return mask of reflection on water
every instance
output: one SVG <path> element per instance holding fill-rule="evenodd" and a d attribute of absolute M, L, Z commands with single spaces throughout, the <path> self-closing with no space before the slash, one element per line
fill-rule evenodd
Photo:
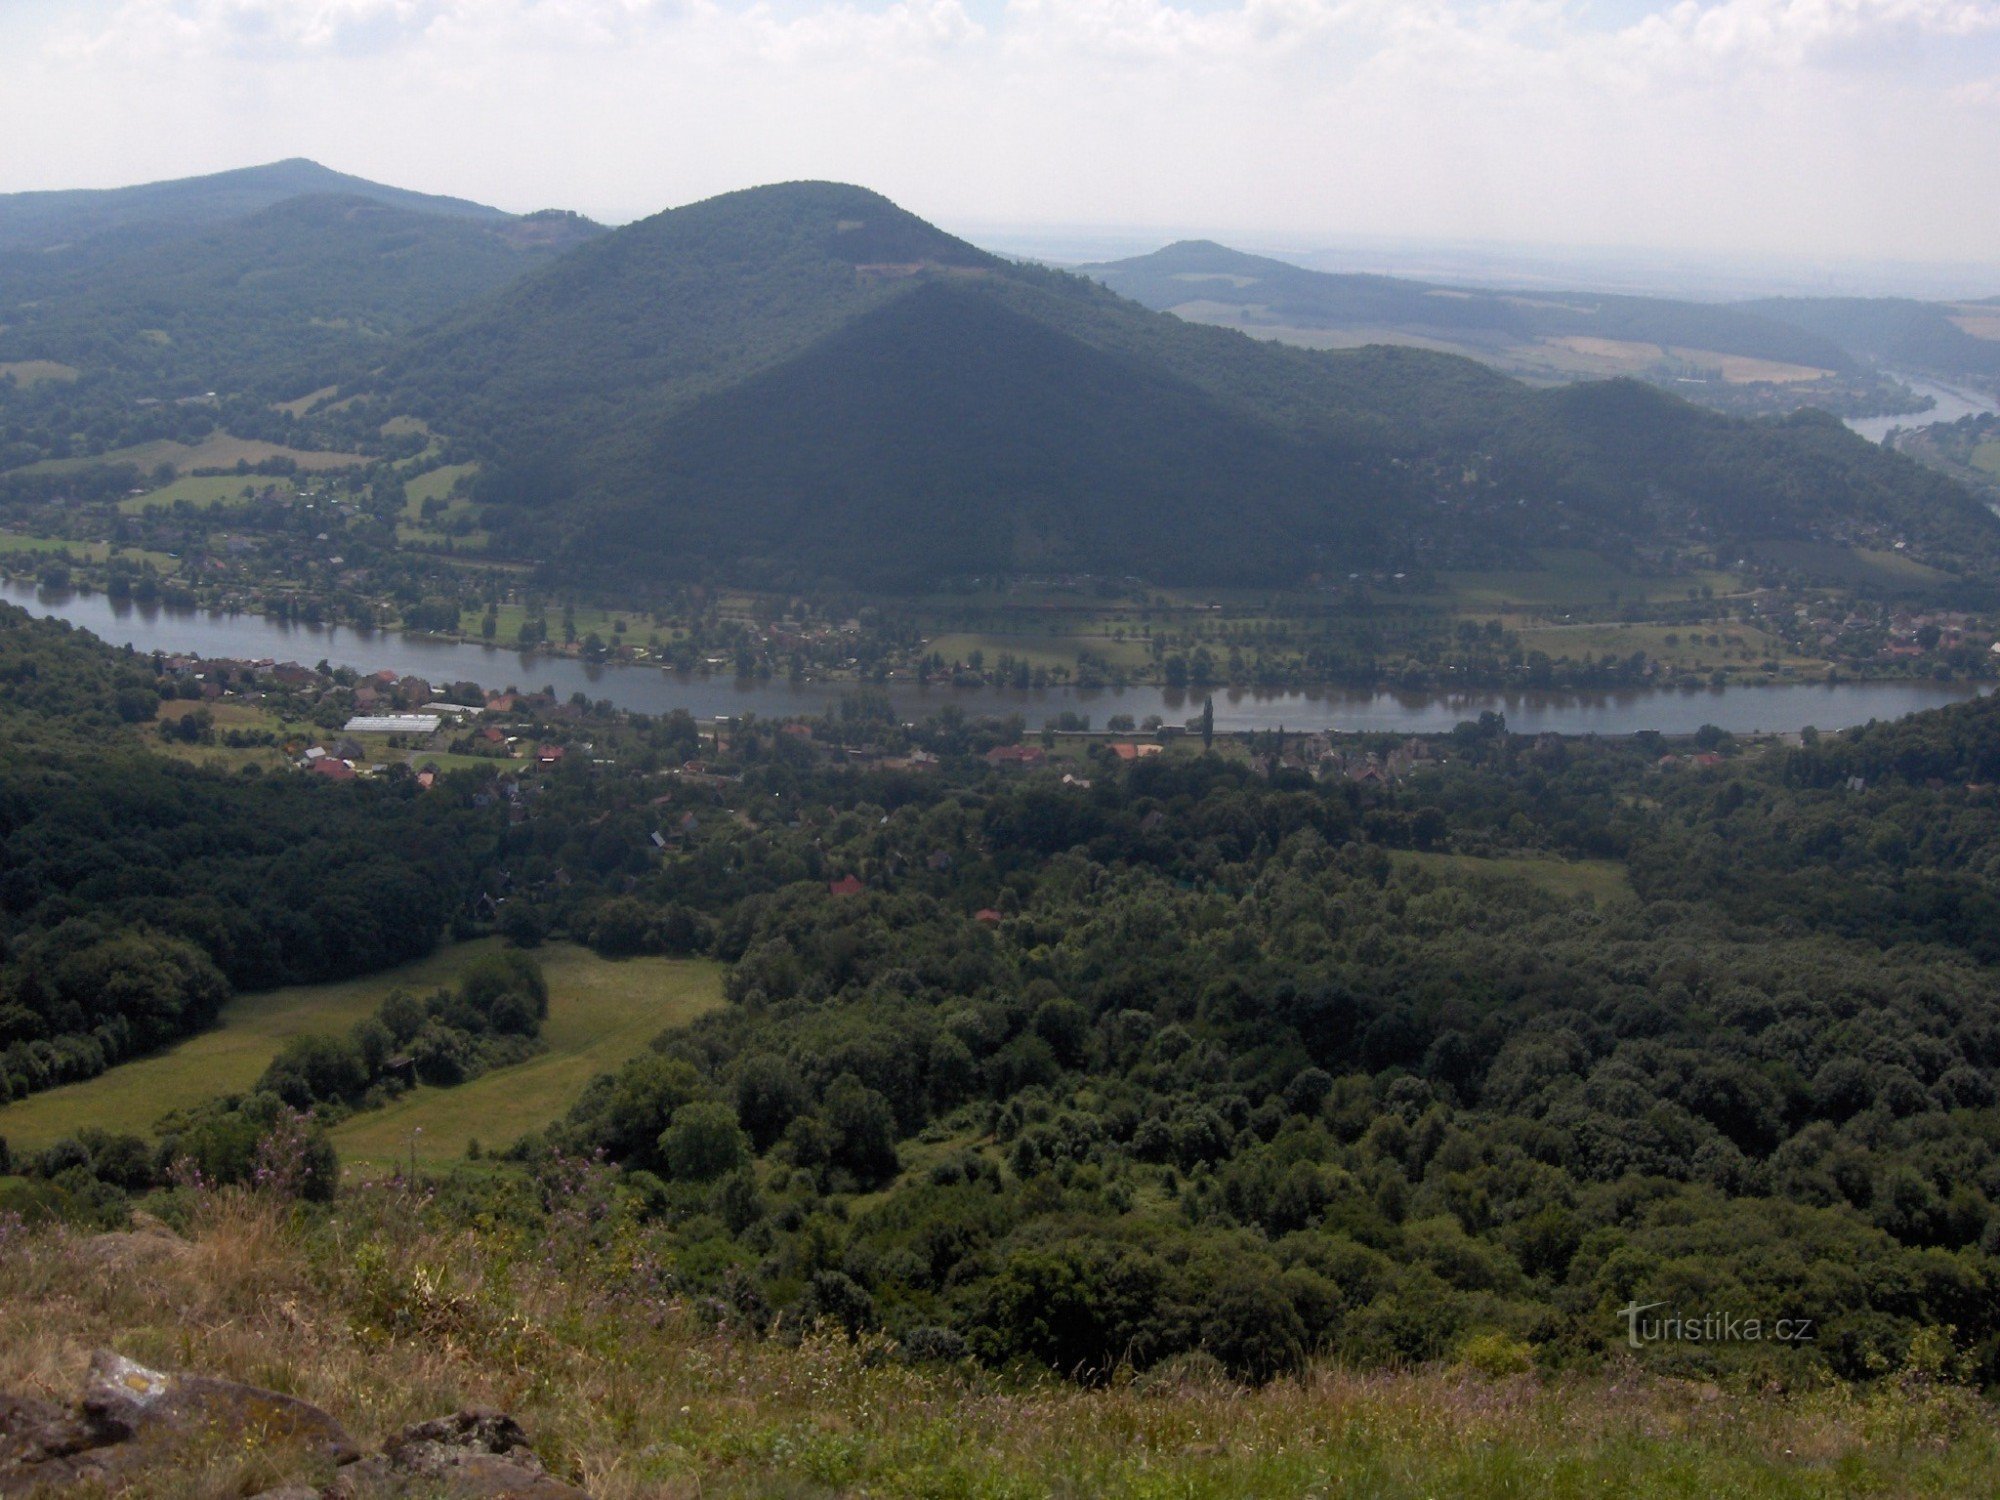
<path fill-rule="evenodd" d="M 419 676 L 436 684 L 469 680 L 487 689 L 550 687 L 563 699 L 578 691 L 631 710 L 656 714 L 682 708 L 698 717 L 818 715 L 857 690 L 853 683 L 691 677 L 633 664 L 597 666 L 490 646 L 392 633 L 284 622 L 249 614 L 225 615 L 112 602 L 106 595 L 42 592 L 27 584 L 0 582 L 0 598 L 72 622 L 117 645 L 214 657 L 289 660 Z M 1684 734 L 1710 723 L 1734 732 L 1835 729 L 1957 701 L 1975 693 L 1969 685 L 1897 682 L 1564 694 L 1516 692 L 1426 693 L 1330 689 L 1271 693 L 1219 690 L 1214 693 L 1217 727 L 1225 731 L 1277 728 L 1440 733 L 1485 711 L 1501 712 L 1516 732 L 1625 734 L 1645 729 Z M 1115 713 L 1180 722 L 1200 712 L 1202 696 L 1148 685 L 1116 689 L 957 687 L 892 683 L 880 688 L 908 718 L 924 717 L 951 703 L 969 714 L 1021 714 L 1033 728 L 1065 712 L 1087 714 L 1098 728 Z"/>

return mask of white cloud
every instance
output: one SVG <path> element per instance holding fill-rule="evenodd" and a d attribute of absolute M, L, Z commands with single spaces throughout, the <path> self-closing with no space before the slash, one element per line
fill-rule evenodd
<path fill-rule="evenodd" d="M 125 181 L 304 153 L 349 170 L 526 207 L 559 202 L 618 218 L 749 182 L 818 174 L 869 182 L 936 216 L 1289 231 L 1296 237 L 1368 232 L 1937 256 L 1984 256 L 2000 210 L 1999 0 L 1672 0 L 1621 24 L 1606 24 L 1585 0 L 682 0 L 122 0 L 0 32 L 16 62 L 0 89 L 0 188 Z"/>

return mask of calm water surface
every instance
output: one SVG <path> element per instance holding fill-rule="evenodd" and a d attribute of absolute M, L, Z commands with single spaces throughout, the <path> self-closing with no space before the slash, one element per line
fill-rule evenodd
<path fill-rule="evenodd" d="M 251 614 L 226 615 L 115 603 L 101 593 L 51 592 L 0 580 L 0 598 L 86 628 L 111 644 L 213 657 L 270 658 L 418 675 L 435 684 L 468 679 L 490 689 L 551 687 L 563 699 L 577 691 L 631 710 L 657 714 L 680 708 L 702 718 L 750 713 L 772 717 L 822 713 L 856 690 L 852 683 L 765 681 L 677 674 L 644 665 L 594 665 L 489 646 L 387 632 L 286 623 Z M 1794 731 L 1809 725 L 1831 730 L 1950 703 L 1974 695 L 1969 685 L 1898 682 L 1593 693 L 1419 693 L 1331 689 L 1271 693 L 1219 690 L 1214 694 L 1217 727 L 1228 732 L 1272 727 L 1438 733 L 1488 710 L 1504 714 L 1511 729 L 1521 732 L 1626 734 L 1645 729 L 1687 734 L 1708 723 L 1737 733 Z M 951 703 L 974 715 L 1020 713 L 1034 728 L 1064 712 L 1087 714 L 1098 728 L 1114 713 L 1180 722 L 1200 712 L 1201 696 L 1145 685 L 1120 690 L 968 688 L 892 683 L 882 689 L 906 717 L 919 718 Z"/>
<path fill-rule="evenodd" d="M 1920 413 L 1846 419 L 1846 426 L 1873 442 L 1883 442 L 1891 430 L 1915 428 L 1956 421 L 1966 416 L 1996 412 L 1996 405 L 1992 399 L 1972 389 L 1901 375 L 1895 375 L 1920 396 L 1929 394 L 1936 403 L 1931 409 Z"/>

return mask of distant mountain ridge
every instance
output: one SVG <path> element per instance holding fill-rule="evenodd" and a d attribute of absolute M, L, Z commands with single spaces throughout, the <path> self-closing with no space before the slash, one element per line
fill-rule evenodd
<path fill-rule="evenodd" d="M 411 211 L 494 222 L 512 217 L 500 209 L 462 199 L 388 187 L 298 157 L 274 163 L 200 176 L 111 189 L 39 191 L 0 194 L 0 251 L 52 252 L 90 238 L 121 231 L 154 233 L 245 216 L 291 198 L 331 194 L 361 197 Z"/>
<path fill-rule="evenodd" d="M 1446 286 L 1384 275 L 1326 273 L 1231 249 L 1212 241 L 1181 241 L 1145 256 L 1086 266 L 1082 272 L 1148 307 L 1275 336 L 1315 331 L 1353 334 L 1355 343 L 1399 331 L 1417 340 L 1465 342 L 1470 352 L 1498 354 L 1518 346 L 1565 340 L 1604 340 L 1758 360 L 1842 374 L 1855 370 L 1855 360 L 1839 342 L 1784 321 L 1726 305 L 1624 295 L 1559 292 L 1514 292 Z M 1587 357 L 1588 344 L 1569 352 Z"/>

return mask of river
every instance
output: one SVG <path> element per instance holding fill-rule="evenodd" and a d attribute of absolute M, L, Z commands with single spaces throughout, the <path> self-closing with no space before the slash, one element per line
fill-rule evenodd
<path fill-rule="evenodd" d="M 1891 431 L 1952 422 L 1971 415 L 1996 412 L 1996 405 L 1992 399 L 1968 387 L 1947 385 L 1893 372 L 1884 372 L 1907 385 L 1920 396 L 1930 395 L 1936 403 L 1930 410 L 1916 413 L 1846 419 L 1846 426 L 1876 444 L 1883 442 Z"/>
<path fill-rule="evenodd" d="M 115 603 L 102 593 L 51 592 L 0 580 L 0 599 L 80 625 L 112 644 L 209 657 L 290 660 L 416 675 L 436 684 L 469 679 L 488 689 L 552 687 L 561 698 L 578 693 L 653 715 L 681 708 L 698 717 L 819 715 L 858 689 L 852 682 L 756 681 L 678 674 L 643 665 L 587 665 L 576 660 L 414 635 L 287 623 L 252 614 L 226 615 Z M 1872 682 L 1592 693 L 1471 692 L 1431 693 L 1330 689 L 1268 693 L 1218 689 L 1214 695 L 1217 728 L 1226 731 L 1277 728 L 1441 733 L 1488 710 L 1501 713 L 1516 732 L 1625 734 L 1646 729 L 1684 735 L 1710 723 L 1736 733 L 1795 731 L 1809 725 L 1830 730 L 1946 704 L 1973 695 L 1969 685 L 1922 682 Z M 975 688 L 889 683 L 882 689 L 905 716 L 921 718 L 950 703 L 973 715 L 1020 713 L 1033 728 L 1065 712 L 1086 714 L 1099 729 L 1115 713 L 1181 722 L 1200 712 L 1202 696 L 1147 685 L 1105 690 Z"/>

